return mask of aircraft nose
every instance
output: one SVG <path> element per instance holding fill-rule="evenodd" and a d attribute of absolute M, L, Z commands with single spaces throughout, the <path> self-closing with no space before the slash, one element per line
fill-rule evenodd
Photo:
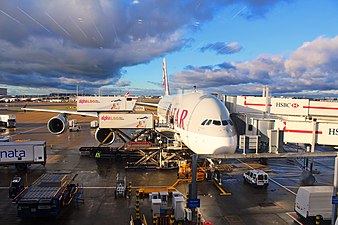
<path fill-rule="evenodd" d="M 237 137 L 235 136 L 232 136 L 228 137 L 222 137 L 224 138 L 217 140 L 219 141 L 214 143 L 215 149 L 214 154 L 231 154 L 235 152 L 237 148 Z"/>

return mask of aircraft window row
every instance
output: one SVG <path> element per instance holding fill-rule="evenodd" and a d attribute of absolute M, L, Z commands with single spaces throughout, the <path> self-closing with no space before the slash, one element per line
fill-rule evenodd
<path fill-rule="evenodd" d="M 221 120 L 214 120 L 206 119 L 200 124 L 203 125 L 210 125 L 212 123 L 214 125 L 219 126 L 223 125 L 221 126 L 225 126 L 229 124 L 232 126 L 233 124 L 234 123 L 230 120 L 225 120 L 219 121 Z"/>

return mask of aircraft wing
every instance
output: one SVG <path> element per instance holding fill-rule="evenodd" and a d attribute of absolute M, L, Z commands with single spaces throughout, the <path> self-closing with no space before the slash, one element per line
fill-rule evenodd
<path fill-rule="evenodd" d="M 34 111 L 47 112 L 51 112 L 63 114 L 70 115 L 76 115 L 87 116 L 98 117 L 98 113 L 96 112 L 80 112 L 73 110 L 59 110 L 49 109 L 31 108 L 21 108 L 22 110 L 27 111 Z"/>
<path fill-rule="evenodd" d="M 157 108 L 158 106 L 158 104 L 157 103 L 153 103 L 141 102 L 136 102 L 137 105 L 145 106 Z"/>

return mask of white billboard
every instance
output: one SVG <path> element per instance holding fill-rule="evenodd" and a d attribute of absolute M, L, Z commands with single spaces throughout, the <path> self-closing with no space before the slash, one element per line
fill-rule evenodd
<path fill-rule="evenodd" d="M 132 111 L 134 108 L 136 101 L 139 98 L 135 97 L 129 97 L 121 96 L 117 97 L 107 96 L 78 96 L 77 99 L 77 111 L 92 111 L 96 112 L 109 111 Z"/>
<path fill-rule="evenodd" d="M 141 113 L 143 114 L 135 113 L 99 113 L 99 128 L 122 128 L 137 129 L 154 128 L 154 121 L 153 114 L 149 113 Z"/>

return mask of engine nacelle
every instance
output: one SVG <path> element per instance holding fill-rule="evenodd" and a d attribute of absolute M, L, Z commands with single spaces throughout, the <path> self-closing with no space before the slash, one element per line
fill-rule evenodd
<path fill-rule="evenodd" d="M 102 144 L 111 144 L 115 141 L 116 135 L 113 129 L 105 128 L 97 128 L 95 134 L 95 139 Z M 107 136 L 110 135 L 109 137 Z"/>
<path fill-rule="evenodd" d="M 47 125 L 48 130 L 53 134 L 60 134 L 64 132 L 64 131 L 68 129 L 68 121 L 67 117 L 61 114 L 60 114 L 56 116 L 51 118 L 48 122 Z"/>

